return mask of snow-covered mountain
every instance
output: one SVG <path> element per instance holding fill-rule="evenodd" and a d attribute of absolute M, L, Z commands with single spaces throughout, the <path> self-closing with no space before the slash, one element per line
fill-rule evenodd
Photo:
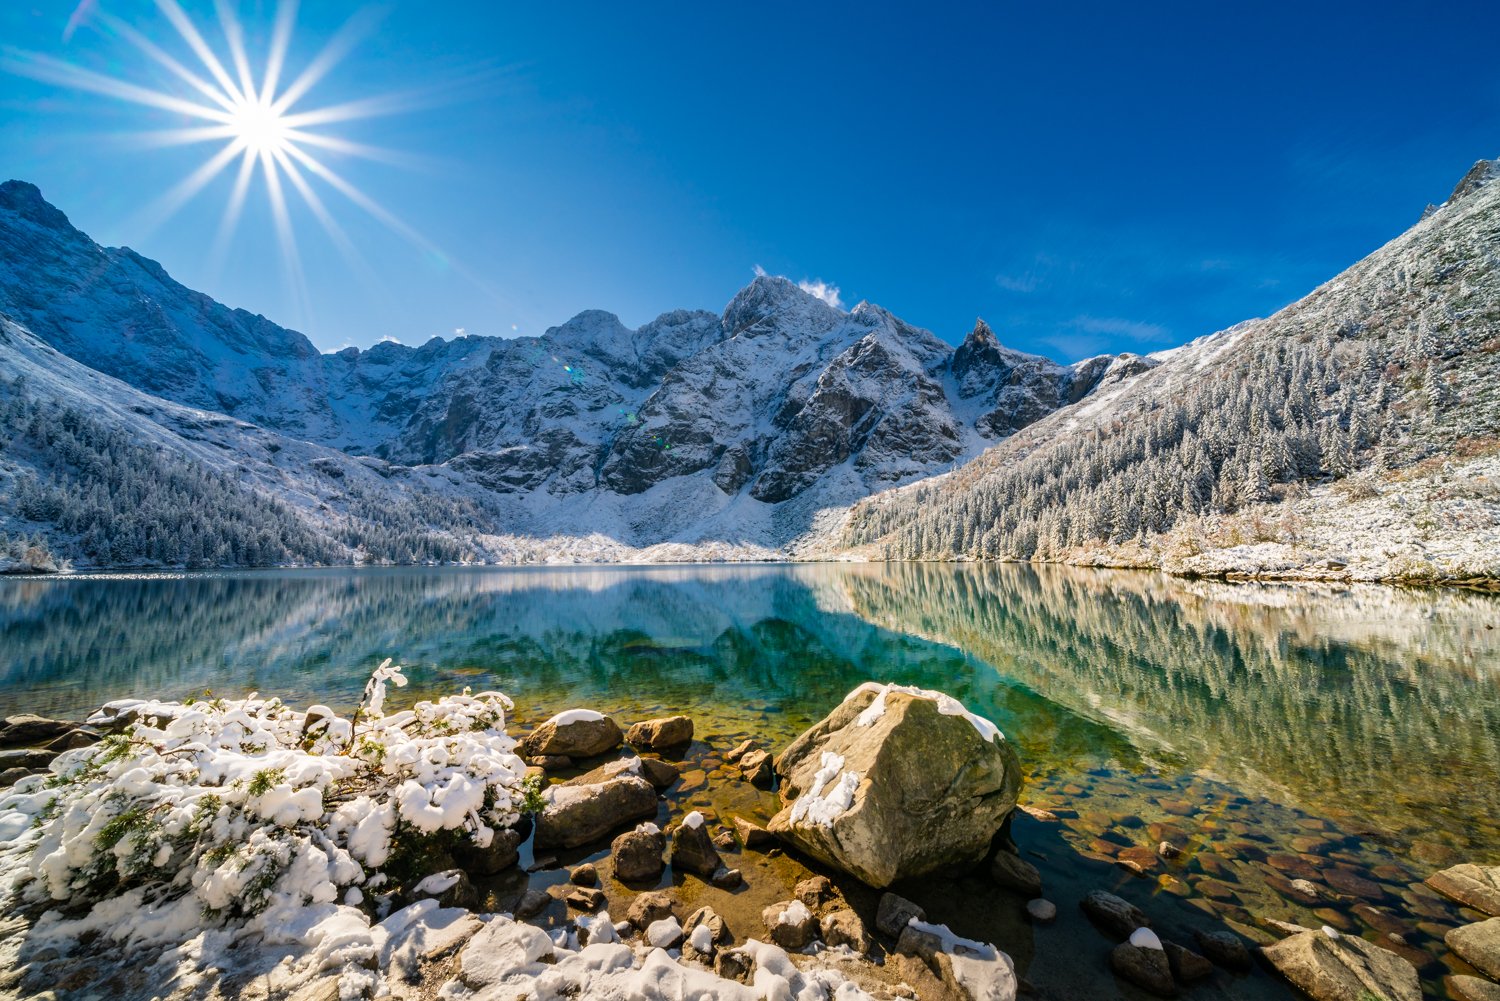
<path fill-rule="evenodd" d="M 159 400 L 222 415 L 288 441 L 370 458 L 389 484 L 413 475 L 485 510 L 481 534 L 520 538 L 599 535 L 623 547 L 723 542 L 764 556 L 803 534 L 823 512 L 837 511 L 873 491 L 919 479 L 971 458 L 995 441 L 1104 385 L 1130 379 L 1154 364 L 1137 356 L 1103 357 L 1067 366 L 1003 348 L 982 321 L 958 349 L 870 303 L 837 310 L 783 278 L 758 276 L 718 314 L 678 309 L 632 331 L 606 311 L 587 311 L 535 338 L 438 337 L 417 348 L 392 343 L 322 355 L 305 336 L 181 286 L 158 265 L 127 249 L 102 248 L 72 226 L 31 184 L 0 183 L 0 310 L 14 322 L 13 343 L 32 337 L 80 364 L 76 370 L 49 372 L 49 387 L 93 370 Z"/>
<path fill-rule="evenodd" d="M 1413 227 L 1300 300 L 1266 319 L 1252 320 L 1150 357 L 1150 370 L 1119 382 L 1095 382 L 1087 399 L 1069 398 L 953 474 L 931 478 L 860 501 L 814 548 L 879 558 L 986 558 L 1161 567 L 1189 574 L 1432 580 L 1500 578 L 1500 161 L 1480 161 L 1440 207 L 1431 207 Z M 967 354 L 1004 354 L 970 338 L 949 366 L 964 386 Z M 1108 368 L 1136 367 L 1133 360 L 1116 360 Z"/>

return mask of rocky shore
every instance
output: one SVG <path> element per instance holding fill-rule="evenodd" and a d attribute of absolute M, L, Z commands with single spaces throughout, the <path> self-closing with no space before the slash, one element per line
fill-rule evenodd
<path fill-rule="evenodd" d="M 1159 906 L 1184 896 L 1183 867 L 1202 847 L 1185 825 L 1151 824 L 1155 847 L 1136 848 L 1098 839 L 1094 851 L 1059 858 L 1047 833 L 1077 823 L 1078 811 L 1018 805 L 1022 771 L 1014 750 L 993 725 L 942 694 L 869 684 L 775 756 L 753 738 L 700 734 L 686 716 L 661 716 L 624 727 L 602 712 L 574 708 L 536 723 L 514 746 L 525 767 L 528 810 L 484 844 L 434 844 L 384 886 L 370 920 L 379 946 L 343 970 L 335 962 L 297 969 L 272 951 L 163 986 L 158 968 L 108 947 L 98 928 L 84 933 L 72 951 L 33 931 L 56 923 L 37 902 L 17 907 L 0 931 L 0 995 L 109 993 L 120 996 L 330 999 L 334 997 L 677 997 L 914 998 L 965 1001 L 1074 997 L 1082 984 L 1111 997 L 1121 983 L 1159 997 L 1287 997 L 1286 983 L 1318 1001 L 1416 1001 L 1434 957 L 1419 955 L 1385 906 L 1385 888 L 1346 869 L 1267 856 L 1288 887 L 1333 922 L 1312 926 L 1207 906 L 1193 928 Z M 1500 992 L 1500 869 L 1460 863 L 1427 878 L 1428 893 L 1459 904 L 1462 923 L 1446 928 L 1445 991 L 1455 1001 L 1495 1001 Z M 143 723 L 141 707 L 116 703 L 81 724 L 17 715 L 0 724 L 0 787 L 35 792 L 101 740 Z M 1002 934 L 982 941 L 984 930 L 1030 928 L 1040 950 L 1050 929 L 1076 924 L 1071 912 L 1092 929 L 1055 944 L 1097 955 L 1066 982 L 1029 982 Z M 1332 907 L 1353 899 L 1386 934 L 1362 937 Z M 1212 905 L 1217 889 L 1194 876 L 1193 887 Z M 1237 881 L 1227 872 L 1220 884 L 1233 904 Z M 0 788 L 0 825 L 8 823 L 6 790 Z M 1125 879 L 1100 879 L 1101 862 Z"/>

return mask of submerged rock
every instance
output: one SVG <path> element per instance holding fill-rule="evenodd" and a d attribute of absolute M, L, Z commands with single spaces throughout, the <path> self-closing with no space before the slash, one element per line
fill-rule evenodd
<path fill-rule="evenodd" d="M 618 725 L 609 717 L 591 710 L 573 709 L 559 714 L 540 724 L 520 742 L 517 749 L 519 754 L 528 760 L 540 756 L 592 757 L 606 752 L 620 745 L 623 735 Z"/>
<path fill-rule="evenodd" d="M 1137 928 L 1149 927 L 1149 920 L 1142 910 L 1122 898 L 1104 891 L 1092 891 L 1079 904 L 1089 918 L 1104 931 L 1116 939 L 1128 939 Z"/>
<path fill-rule="evenodd" d="M 1190 983 L 1213 974 L 1213 964 L 1205 957 L 1174 942 L 1167 941 L 1162 944 L 1173 975 L 1181 983 Z"/>
<path fill-rule="evenodd" d="M 1207 958 L 1217 965 L 1229 970 L 1242 972 L 1250 970 L 1253 965 L 1253 960 L 1249 949 L 1240 937 L 1229 931 L 1196 931 L 1195 936 L 1197 943 Z"/>
<path fill-rule="evenodd" d="M 627 732 L 625 739 L 632 746 L 656 749 L 677 747 L 691 742 L 694 732 L 694 724 L 689 717 L 680 715 L 637 722 Z"/>
<path fill-rule="evenodd" d="M 1037 898 L 1027 902 L 1026 909 L 1028 915 L 1032 921 L 1045 924 L 1055 920 L 1058 911 L 1054 903 L 1043 898 Z"/>
<path fill-rule="evenodd" d="M 1445 942 L 1458 956 L 1491 978 L 1500 981 L 1500 916 L 1450 930 L 1445 936 Z"/>
<path fill-rule="evenodd" d="M 1454 901 L 1490 916 L 1500 916 L 1500 866 L 1486 867 L 1466 863 L 1454 866 L 1432 875 L 1425 881 L 1428 886 Z"/>
<path fill-rule="evenodd" d="M 1323 931 L 1305 931 L 1264 947 L 1261 952 L 1266 961 L 1289 981 L 1316 1001 L 1420 1001 L 1422 996 L 1417 972 L 1410 962 L 1393 953 L 1353 936 L 1332 936 Z"/>
<path fill-rule="evenodd" d="M 1172 997 L 1176 995 L 1176 987 L 1167 955 L 1154 935 L 1145 930 L 1150 941 L 1137 944 L 1135 935 L 1131 941 L 1116 945 L 1110 955 L 1110 964 L 1115 973 L 1133 984 L 1161 997 Z"/>
<path fill-rule="evenodd" d="M 962 707 L 944 695 L 862 685 L 824 719 L 800 736 L 776 761 L 784 808 L 771 821 L 770 830 L 810 855 L 879 889 L 904 878 L 976 864 L 986 857 L 994 837 L 1014 807 L 1020 784 L 1020 768 L 1014 752 L 991 723 L 963 713 Z"/>
<path fill-rule="evenodd" d="M 991 876 L 998 885 L 1018 892 L 1029 898 L 1039 897 L 1042 891 L 1042 882 L 1040 874 L 1035 866 L 1009 851 L 999 851 L 991 863 L 990 870 Z"/>
<path fill-rule="evenodd" d="M 623 775 L 602 783 L 576 786 L 565 785 L 549 787 L 543 794 L 547 804 L 537 817 L 535 843 L 538 848 L 576 847 L 601 839 L 611 831 L 631 821 L 654 817 L 657 811 L 657 792 L 648 782 L 634 775 Z"/>

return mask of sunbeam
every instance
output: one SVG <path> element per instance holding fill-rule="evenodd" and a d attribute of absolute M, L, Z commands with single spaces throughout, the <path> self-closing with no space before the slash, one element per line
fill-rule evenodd
<path fill-rule="evenodd" d="M 153 148 L 223 142 L 209 159 L 135 214 L 134 224 L 147 235 L 165 223 L 238 160 L 238 167 L 207 258 L 210 273 L 218 273 L 226 260 L 257 172 L 263 179 L 270 216 L 290 285 L 305 318 L 310 302 L 285 189 L 288 183 L 355 273 L 370 279 L 374 273 L 309 181 L 316 178 L 421 251 L 447 264 L 449 255 L 307 150 L 316 149 L 347 157 L 411 166 L 426 162 L 420 157 L 328 134 L 318 129 L 333 124 L 396 114 L 433 102 L 436 93 L 429 89 L 364 97 L 311 108 L 298 106 L 378 23 L 385 13 L 379 8 L 364 8 L 349 17 L 313 57 L 294 74 L 287 65 L 299 5 L 293 0 L 278 3 L 258 79 L 246 33 L 232 0 L 215 0 L 221 55 L 177 0 L 155 0 L 155 6 L 193 57 L 182 58 L 119 17 L 92 9 L 76 19 L 124 42 L 181 86 L 161 89 L 13 47 L 0 47 L 0 68 L 25 77 L 161 111 L 192 122 L 128 133 L 141 147 Z"/>

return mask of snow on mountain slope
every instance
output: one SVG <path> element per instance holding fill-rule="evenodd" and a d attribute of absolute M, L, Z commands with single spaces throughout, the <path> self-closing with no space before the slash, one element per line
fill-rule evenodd
<path fill-rule="evenodd" d="M 1103 378 L 1088 398 L 1052 412 L 955 472 L 871 497 L 802 545 L 801 552 L 908 558 L 996 558 L 1164 567 L 1194 574 L 1425 580 L 1500 576 L 1500 211 L 1500 162 L 1480 162 L 1444 203 L 1403 234 L 1270 319 L 1253 320 L 1146 359 L 1155 367 L 1117 383 Z"/>
<path fill-rule="evenodd" d="M 921 478 L 978 454 L 986 444 L 1093 390 L 1107 370 L 1124 379 L 1152 364 L 1134 357 L 1092 359 L 1069 367 L 1002 348 L 983 324 L 959 350 L 867 302 L 845 313 L 781 278 L 761 276 L 735 296 L 722 313 L 674 310 L 633 331 L 608 312 L 589 310 L 536 338 L 438 337 L 417 348 L 391 343 L 321 355 L 304 336 L 180 286 L 158 265 L 128 250 L 98 247 L 24 181 L 0 184 L 0 308 L 40 339 L 81 364 L 159 398 L 229 417 L 295 440 L 368 457 L 391 483 L 421 482 L 484 508 L 483 534 L 504 551 L 550 535 L 610 541 L 578 546 L 633 549 L 664 543 L 775 551 L 836 510 L 875 490 Z"/>

